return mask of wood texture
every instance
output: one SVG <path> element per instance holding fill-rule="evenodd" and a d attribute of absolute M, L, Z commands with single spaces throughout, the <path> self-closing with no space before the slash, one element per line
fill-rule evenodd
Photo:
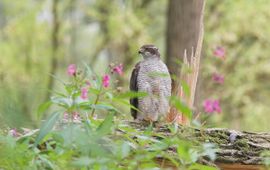
<path fill-rule="evenodd" d="M 260 155 L 262 151 L 266 150 L 270 151 L 270 133 L 259 133 L 243 132 L 232 130 L 217 128 L 213 128 L 211 129 L 207 129 L 203 130 L 203 134 L 206 137 L 202 137 L 201 134 L 197 133 L 197 136 L 201 136 L 201 137 L 209 140 L 209 142 L 216 143 L 220 149 L 217 153 L 217 157 L 216 162 L 225 163 L 229 163 L 233 164 L 234 163 L 254 165 L 260 165 L 263 161 Z M 232 136 L 236 136 L 234 140 L 232 140 Z"/>
<path fill-rule="evenodd" d="M 170 0 L 168 5 L 167 26 L 167 39 L 166 43 L 167 47 L 166 62 L 173 78 L 172 85 L 172 94 L 184 100 L 184 101 L 190 108 L 194 108 L 194 101 L 200 62 L 201 54 L 201 50 L 203 38 L 203 13 L 205 4 L 204 0 Z M 174 121 L 183 124 L 189 124 L 185 116 L 180 113 L 172 106 L 167 118 L 168 121 Z M 186 83 L 191 89 L 191 95 L 185 95 L 181 93 L 182 85 L 181 83 Z M 190 74 L 186 74 L 183 70 L 183 64 L 193 72 Z M 178 63 L 182 63 L 181 65 Z"/>
<path fill-rule="evenodd" d="M 267 170 L 267 168 L 262 165 L 252 165 L 236 164 L 230 164 L 218 163 L 217 165 L 220 169 L 225 170 Z"/>
<path fill-rule="evenodd" d="M 189 135 L 184 137 L 190 140 L 194 140 L 202 142 L 202 143 L 207 142 L 213 143 L 217 145 L 219 149 L 217 152 L 217 157 L 215 162 L 210 162 L 207 159 L 200 162 L 207 164 L 216 166 L 223 170 L 262 170 L 267 169 L 263 164 L 263 158 L 260 156 L 262 152 L 266 151 L 270 151 L 270 133 L 257 133 L 241 131 L 219 128 L 197 129 L 196 128 L 186 127 L 179 125 L 179 135 L 183 135 L 186 130 Z M 154 130 L 161 133 L 164 133 L 164 136 L 170 137 L 170 130 L 164 126 L 159 127 Z M 169 162 L 159 158 L 160 165 L 167 167 L 173 167 L 173 165 Z M 130 122 L 129 124 L 134 127 L 139 129 L 143 128 L 140 123 L 134 122 Z M 176 169 L 179 167 L 175 167 Z"/>
<path fill-rule="evenodd" d="M 166 45 L 167 45 L 166 50 L 166 62 L 172 74 L 176 75 L 180 75 L 181 68 L 176 61 L 183 61 L 184 55 L 185 50 L 187 50 L 187 56 L 191 56 L 192 52 L 192 48 L 196 49 L 200 30 L 200 23 L 204 1 L 205 0 L 170 0 L 169 2 L 167 18 L 167 29 L 166 38 L 167 36 Z"/>
<path fill-rule="evenodd" d="M 51 54 L 50 73 L 50 74 L 55 76 L 58 65 L 58 52 L 60 39 L 59 38 L 60 23 L 59 14 L 59 0 L 53 0 L 52 3 L 52 14 L 53 20 L 52 24 L 51 41 L 51 50 L 52 48 Z M 52 76 L 50 76 L 48 81 L 48 85 L 47 89 L 53 89 L 54 83 L 54 79 L 56 79 Z M 48 101 L 50 98 L 51 93 L 49 90 L 46 95 L 45 101 Z"/>

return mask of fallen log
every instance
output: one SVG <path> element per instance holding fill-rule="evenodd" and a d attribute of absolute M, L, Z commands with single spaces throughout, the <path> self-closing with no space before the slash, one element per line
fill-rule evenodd
<path fill-rule="evenodd" d="M 201 142 L 208 142 L 213 143 L 217 145 L 219 149 L 216 153 L 217 157 L 214 162 L 207 160 L 202 160 L 201 163 L 215 166 L 225 170 L 256 170 L 267 169 L 264 164 L 264 158 L 260 155 L 266 151 L 270 151 L 270 133 L 256 133 L 226 129 L 222 128 L 214 128 L 200 129 L 178 125 L 178 131 L 179 135 L 183 134 L 184 137 L 190 140 L 195 140 Z M 159 126 L 161 127 L 156 127 L 152 130 L 163 133 L 165 136 L 169 137 L 171 134 L 170 129 L 165 126 Z M 143 126 L 139 123 L 135 122 L 129 122 L 130 125 L 140 130 L 144 130 L 145 126 Z M 158 159 L 159 163 L 171 168 L 174 166 L 168 162 L 161 162 L 162 159 Z M 177 169 L 177 167 L 172 168 Z"/>
<path fill-rule="evenodd" d="M 225 129 L 217 128 L 207 129 L 203 130 L 204 138 L 209 140 L 209 142 L 217 144 L 219 148 L 217 152 L 217 158 L 215 164 L 222 169 L 231 170 L 238 169 L 253 170 L 260 169 L 264 168 L 264 159 L 260 154 L 265 151 L 270 151 L 270 133 L 260 133 L 242 132 L 234 130 Z M 200 136 L 200 132 L 195 135 Z"/>

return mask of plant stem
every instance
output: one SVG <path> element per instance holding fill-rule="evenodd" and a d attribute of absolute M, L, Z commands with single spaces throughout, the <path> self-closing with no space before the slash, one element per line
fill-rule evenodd
<path fill-rule="evenodd" d="M 95 106 L 99 100 L 101 93 L 102 87 L 102 83 L 99 90 L 99 94 L 98 92 L 96 99 L 94 103 Z M 96 109 L 94 107 L 91 114 L 91 117 L 93 117 Z"/>
<path fill-rule="evenodd" d="M 100 95 L 100 92 L 97 96 L 96 101 L 95 99 L 94 105 L 96 105 L 99 99 Z M 91 114 L 91 117 L 93 117 L 96 109 L 94 107 Z"/>

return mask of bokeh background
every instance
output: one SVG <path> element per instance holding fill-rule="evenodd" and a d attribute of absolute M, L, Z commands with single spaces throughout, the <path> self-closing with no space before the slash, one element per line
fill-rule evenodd
<path fill-rule="evenodd" d="M 37 114 L 37 107 L 49 98 L 51 91 L 48 89 L 58 90 L 62 88 L 61 84 L 53 79 L 52 74 L 63 80 L 67 80 L 66 69 L 69 64 L 74 63 L 82 67 L 84 63 L 88 64 L 99 73 L 103 72 L 110 62 L 123 63 L 125 74 L 121 81 L 124 90 L 128 90 L 129 76 L 134 64 L 142 58 L 137 53 L 138 48 L 143 44 L 152 43 L 159 47 L 164 60 L 166 59 L 166 29 L 171 26 L 168 21 L 168 1 L 164 0 L 36 0 L 0 0 L 0 127 L 36 127 L 40 124 Z M 229 0 L 223 1 L 207 0 L 205 8 L 204 23 L 204 38 L 201 67 L 199 93 L 196 106 L 198 110 L 203 112 L 202 102 L 206 99 L 212 98 L 220 100 L 222 113 L 218 114 L 205 115 L 209 127 L 222 127 L 253 131 L 269 131 L 270 109 L 270 39 L 270 28 L 269 24 L 270 16 L 270 0 Z M 225 59 L 220 59 L 214 56 L 213 52 L 218 45 L 225 49 Z M 218 73 L 223 75 L 225 79 L 223 84 L 217 84 L 212 81 L 212 73 Z M 127 118 L 130 118 L 128 110 L 127 111 Z"/>

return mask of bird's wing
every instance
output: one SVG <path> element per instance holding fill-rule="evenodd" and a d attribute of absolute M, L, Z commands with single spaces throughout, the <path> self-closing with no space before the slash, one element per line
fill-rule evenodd
<path fill-rule="evenodd" d="M 138 86 L 137 81 L 138 75 L 140 68 L 140 62 L 136 64 L 134 70 L 133 68 L 132 74 L 130 80 L 130 91 L 137 92 L 138 92 Z M 138 108 L 138 98 L 136 97 L 134 98 L 130 98 L 130 104 L 136 108 Z M 132 108 L 131 109 L 131 114 L 134 119 L 138 118 L 137 117 L 137 110 L 136 110 Z"/>

